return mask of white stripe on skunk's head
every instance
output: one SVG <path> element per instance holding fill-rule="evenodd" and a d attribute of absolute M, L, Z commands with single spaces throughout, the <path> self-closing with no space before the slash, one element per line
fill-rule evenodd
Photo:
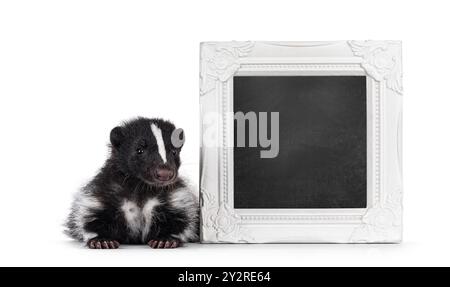
<path fill-rule="evenodd" d="M 162 186 L 171 184 L 176 181 L 180 164 L 180 153 L 184 140 L 184 133 L 182 129 L 177 129 L 171 122 L 160 119 L 137 118 L 113 129 L 110 134 L 111 146 L 112 150 L 111 157 L 114 163 L 118 165 L 121 170 L 130 175 L 139 178 L 152 185 L 158 185 Z"/>
<path fill-rule="evenodd" d="M 157 145 L 159 154 L 164 163 L 166 163 L 167 162 L 165 145 L 161 130 L 159 127 L 157 127 L 155 123 L 152 123 L 151 125 L 151 129 L 156 140 Z"/>

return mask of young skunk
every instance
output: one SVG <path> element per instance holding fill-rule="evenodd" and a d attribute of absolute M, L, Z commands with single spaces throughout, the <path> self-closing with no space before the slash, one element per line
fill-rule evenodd
<path fill-rule="evenodd" d="M 86 243 L 89 248 L 98 249 L 113 249 L 118 248 L 120 244 L 148 244 L 153 248 L 176 248 L 183 242 L 192 242 L 198 240 L 198 200 L 184 182 L 178 175 L 178 169 L 180 165 L 180 151 L 185 138 L 182 129 L 176 129 L 172 123 L 159 119 L 138 118 L 113 129 L 110 134 L 111 152 L 109 157 L 103 167 L 91 182 L 81 190 L 77 194 L 66 224 L 66 233 L 73 238 Z"/>

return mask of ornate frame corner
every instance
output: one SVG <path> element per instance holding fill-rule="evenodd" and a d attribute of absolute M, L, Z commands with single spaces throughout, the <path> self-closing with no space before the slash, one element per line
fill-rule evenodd
<path fill-rule="evenodd" d="M 233 41 L 235 42 L 206 42 L 201 44 L 200 61 L 200 95 L 203 95 L 213 90 L 216 86 L 216 82 L 225 82 L 231 78 L 237 71 L 240 67 L 240 58 L 245 57 L 251 53 L 254 43 L 250 41 L 242 42 Z"/>
<path fill-rule="evenodd" d="M 398 41 L 375 41 L 370 40 L 366 41 L 347 41 L 352 50 L 354 55 L 362 58 L 361 66 L 365 69 L 367 75 L 379 82 L 385 82 L 387 87 L 399 94 L 403 94 L 402 77 L 401 43 Z"/>

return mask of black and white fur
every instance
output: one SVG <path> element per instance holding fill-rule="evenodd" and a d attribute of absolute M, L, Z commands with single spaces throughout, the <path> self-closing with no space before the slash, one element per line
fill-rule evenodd
<path fill-rule="evenodd" d="M 173 124 L 167 121 L 156 119 L 137 118 L 113 129 L 110 134 L 111 152 L 109 157 L 101 170 L 76 196 L 66 225 L 68 234 L 73 238 L 86 243 L 89 248 L 107 249 L 116 248 L 121 244 L 148 244 L 153 248 L 172 248 L 177 247 L 183 242 L 193 242 L 198 240 L 198 201 L 185 182 L 178 175 L 178 169 L 180 165 L 180 154 L 181 146 L 177 146 L 172 143 L 172 135 L 177 131 L 180 139 L 184 140 L 182 130 L 176 130 Z"/>

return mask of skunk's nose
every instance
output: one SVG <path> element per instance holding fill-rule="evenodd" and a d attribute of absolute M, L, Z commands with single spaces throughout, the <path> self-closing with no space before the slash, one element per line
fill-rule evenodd
<path fill-rule="evenodd" d="M 168 181 L 172 179 L 173 179 L 174 175 L 174 171 L 170 169 L 166 168 L 157 168 L 156 171 L 156 178 L 161 181 Z"/>

